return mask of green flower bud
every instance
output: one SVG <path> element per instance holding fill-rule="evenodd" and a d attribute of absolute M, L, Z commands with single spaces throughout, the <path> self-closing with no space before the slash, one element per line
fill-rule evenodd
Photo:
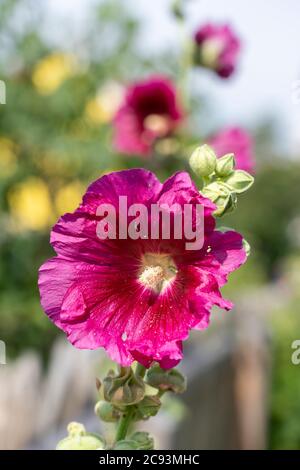
<path fill-rule="evenodd" d="M 239 194 L 244 192 L 248 190 L 252 185 L 254 183 L 254 179 L 252 175 L 243 170 L 236 170 L 230 175 L 225 179 L 223 181 L 235 192 Z"/>
<path fill-rule="evenodd" d="M 237 194 L 233 192 L 232 192 L 225 208 L 224 209 L 224 213 L 223 211 L 222 215 L 228 214 L 234 211 L 237 207 Z"/>
<path fill-rule="evenodd" d="M 99 418 L 100 419 L 105 422 L 115 422 L 119 420 L 120 414 L 116 408 L 110 403 L 104 401 L 100 401 L 96 403 L 95 408 L 95 413 Z"/>
<path fill-rule="evenodd" d="M 126 406 L 135 404 L 140 402 L 144 398 L 145 394 L 145 385 L 143 381 L 140 377 L 136 376 L 131 368 L 121 368 L 120 374 L 116 376 L 111 374 L 106 377 L 103 382 L 103 387 L 104 399 L 114 405 L 119 406 Z"/>
<path fill-rule="evenodd" d="M 94 433 L 90 433 L 86 432 L 85 427 L 79 423 L 73 422 L 68 425 L 68 431 L 69 435 L 65 438 L 60 441 L 57 445 L 56 450 L 103 450 L 105 447 L 105 442 L 103 438 L 99 435 Z"/>
<path fill-rule="evenodd" d="M 158 389 L 162 391 L 172 391 L 175 393 L 183 393 L 186 389 L 186 379 L 180 372 L 175 369 L 165 370 L 161 369 L 157 364 L 149 369 L 147 373 L 146 382 L 153 387 Z"/>
<path fill-rule="evenodd" d="M 141 420 L 141 419 L 145 420 L 157 414 L 161 406 L 161 402 L 158 396 L 145 396 L 143 400 L 137 404 L 136 417 L 137 420 Z"/>
<path fill-rule="evenodd" d="M 132 440 L 136 442 L 139 450 L 153 450 L 154 448 L 154 441 L 153 437 L 148 434 L 150 433 L 144 432 L 136 432 L 129 438 Z"/>
<path fill-rule="evenodd" d="M 191 156 L 189 161 L 189 165 L 196 175 L 202 177 L 206 177 L 213 173 L 215 169 L 217 160 L 215 153 L 209 145 L 205 144 L 195 149 Z"/>
<path fill-rule="evenodd" d="M 138 450 L 138 444 L 135 440 L 129 439 L 125 439 L 127 440 L 121 440 L 117 442 L 116 443 L 113 448 L 113 450 Z"/>
<path fill-rule="evenodd" d="M 225 177 L 230 175 L 233 171 L 235 166 L 235 161 L 233 152 L 225 155 L 217 160 L 216 169 L 216 174 L 220 177 Z"/>
<path fill-rule="evenodd" d="M 226 213 L 232 212 L 236 207 L 237 202 L 237 198 L 235 193 L 231 191 L 230 187 L 226 184 L 220 181 L 216 181 L 204 187 L 202 191 L 203 195 L 207 197 L 216 204 L 217 208 L 214 212 L 214 216 L 222 216 Z"/>

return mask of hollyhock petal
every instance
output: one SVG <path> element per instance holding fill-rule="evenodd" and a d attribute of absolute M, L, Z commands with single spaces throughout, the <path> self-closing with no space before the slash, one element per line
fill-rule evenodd
<path fill-rule="evenodd" d="M 77 280 L 79 276 L 83 276 L 86 269 L 88 269 L 88 266 L 76 261 L 67 261 L 61 258 L 56 257 L 49 260 L 42 265 L 39 271 L 39 287 L 42 307 L 49 317 L 57 326 L 61 327 L 61 320 L 60 316 L 62 303 L 67 292 L 71 287 L 73 283 Z M 74 312 L 70 312 L 71 315 Z"/>
<path fill-rule="evenodd" d="M 171 206 L 173 204 L 177 203 L 181 205 L 185 204 L 196 199 L 197 199 L 197 203 L 201 204 L 205 207 L 206 211 L 206 215 L 211 215 L 216 208 L 215 204 L 208 199 L 201 195 L 195 185 L 191 179 L 190 175 L 186 172 L 178 172 L 166 180 L 162 186 L 161 191 L 158 197 L 158 203 L 166 203 Z"/>
<path fill-rule="evenodd" d="M 183 357 L 183 356 L 182 352 L 181 355 L 176 358 L 171 358 L 170 356 L 166 356 L 162 358 L 159 362 L 161 368 L 167 370 L 175 367 L 179 364 Z"/>
<path fill-rule="evenodd" d="M 182 118 L 182 111 L 176 99 L 176 89 L 174 83 L 168 78 L 161 75 L 157 75 L 149 78 L 144 81 L 138 82 L 128 89 L 127 102 L 140 116 L 144 117 L 150 114 L 168 114 L 175 121 Z"/>
<path fill-rule="evenodd" d="M 119 196 L 126 196 L 127 200 L 127 207 L 138 202 L 148 206 L 156 200 L 161 191 L 162 185 L 154 175 L 154 174 L 146 170 L 140 169 L 132 169 L 113 173 L 100 178 L 90 185 L 79 208 L 72 214 L 67 214 L 60 218 L 58 222 L 53 228 L 50 241 L 57 254 L 70 258 L 74 258 L 95 263 L 108 263 L 107 258 L 111 259 L 116 248 L 116 243 L 112 240 L 101 241 L 97 235 L 97 225 L 100 218 L 96 216 L 98 207 L 102 204 L 111 204 L 119 213 Z"/>
<path fill-rule="evenodd" d="M 194 37 L 197 46 L 200 50 L 200 65 L 213 69 L 222 78 L 227 78 L 231 76 L 236 67 L 237 60 L 240 50 L 240 40 L 235 34 L 232 28 L 228 25 L 216 25 L 211 23 L 207 23 L 199 28 Z M 213 56 L 213 60 L 208 62 L 201 60 L 201 51 L 203 51 L 206 44 L 212 45 L 212 53 L 215 49 L 216 56 Z"/>
<path fill-rule="evenodd" d="M 161 190 L 162 185 L 153 173 L 144 169 L 131 169 L 111 173 L 103 176 L 94 182 L 89 186 L 79 210 L 88 212 L 95 215 L 99 205 L 103 203 L 111 203 L 115 208 L 119 208 L 119 196 L 126 196 L 128 206 L 135 203 L 149 204 L 155 199 Z"/>
<path fill-rule="evenodd" d="M 212 214 L 216 208 L 215 204 L 201 194 L 197 189 L 190 176 L 187 172 L 176 172 L 173 176 L 166 180 L 162 187 L 161 191 L 158 197 L 157 201 L 159 205 L 167 204 L 170 207 L 175 204 L 179 204 L 183 209 L 184 204 L 201 205 L 204 209 L 204 216 L 205 220 L 204 229 L 206 233 L 211 232 L 215 226 L 215 221 Z"/>
<path fill-rule="evenodd" d="M 161 350 L 159 355 L 155 356 L 147 356 L 143 354 L 138 351 L 130 351 L 135 360 L 144 365 L 144 367 L 148 368 L 152 365 L 154 361 L 158 362 L 163 369 L 167 369 L 174 368 L 181 360 L 183 356 L 182 349 L 182 341 L 176 341 L 178 342 L 169 343 Z"/>
<path fill-rule="evenodd" d="M 197 191 L 189 176 L 185 173 L 178 173 L 162 184 L 151 173 L 144 170 L 128 170 L 103 177 L 90 186 L 78 210 L 61 218 L 52 231 L 51 242 L 57 253 L 56 257 L 44 263 L 39 272 L 39 285 L 42 307 L 51 320 L 65 332 L 70 342 L 79 348 L 90 349 L 104 347 L 112 359 L 124 366 L 129 366 L 135 358 L 147 365 L 157 360 L 164 368 L 173 367 L 182 357 L 182 342 L 188 338 L 191 329 L 202 329 L 208 326 L 211 308 L 215 305 L 228 310 L 233 304 L 222 298 L 219 288 L 226 280 L 227 274 L 238 267 L 246 258 L 240 235 L 232 231 L 221 233 L 213 229 L 214 221 L 212 214 L 215 206 Z M 98 217 L 96 213 L 99 203 L 110 203 L 115 207 L 120 195 L 128 195 L 128 204 L 142 202 L 149 208 L 152 203 L 167 204 L 202 204 L 204 208 L 204 224 L 210 228 L 204 232 L 204 247 L 196 250 L 186 250 L 184 240 L 135 238 L 99 240 L 96 233 Z"/>
<path fill-rule="evenodd" d="M 160 362 L 166 355 L 172 360 L 181 359 L 177 349 L 170 343 L 180 338 L 185 339 L 188 334 L 189 327 L 194 323 L 184 309 L 185 299 L 181 300 L 176 311 L 175 306 L 169 303 L 176 292 L 170 292 L 162 298 L 155 296 L 137 283 L 133 277 L 124 279 L 123 271 L 110 272 L 107 267 L 97 266 L 92 266 L 86 263 L 76 263 L 70 260 L 54 258 L 41 267 L 40 271 L 39 286 L 41 294 L 41 304 L 48 315 L 57 326 L 65 331 L 71 343 L 79 348 L 94 349 L 101 346 L 106 348 L 111 357 L 124 365 L 130 364 L 133 358 L 129 351 L 135 350 L 144 355 L 150 355 Z M 174 309 L 174 320 L 168 313 Z M 63 274 L 64 283 L 59 282 Z"/>
<path fill-rule="evenodd" d="M 120 152 L 124 152 L 124 149 L 126 149 L 126 153 L 134 155 L 140 155 L 146 157 L 148 157 L 151 151 L 151 145 L 140 137 L 143 131 L 141 124 L 138 119 L 136 115 L 130 110 L 129 111 L 127 107 L 121 108 L 115 117 L 114 122 L 115 127 L 114 142 L 115 149 Z"/>
<path fill-rule="evenodd" d="M 227 282 L 228 274 L 237 269 L 246 261 L 247 257 L 245 250 L 243 247 L 243 239 L 241 235 L 234 231 L 228 231 L 224 233 L 215 230 L 209 240 L 209 246 L 210 250 L 204 258 L 200 261 L 199 265 L 214 274 L 221 286 Z"/>
<path fill-rule="evenodd" d="M 183 113 L 181 107 L 178 102 L 176 88 L 171 80 L 162 76 L 154 76 L 142 81 L 136 83 L 129 87 L 124 102 L 116 114 L 113 122 L 114 128 L 114 146 L 119 151 L 128 154 L 133 154 L 148 157 L 151 153 L 154 143 L 157 138 L 164 137 L 173 132 L 183 118 Z"/>
<path fill-rule="evenodd" d="M 104 244 L 97 236 L 96 232 L 97 224 L 97 218 L 90 218 L 85 214 L 80 212 L 76 212 L 73 214 L 67 214 L 60 218 L 56 225 L 53 228 L 51 233 L 50 242 L 56 253 L 67 258 L 76 259 L 82 261 L 87 261 L 93 263 L 100 263 L 100 262 L 108 251 L 108 244 Z"/>

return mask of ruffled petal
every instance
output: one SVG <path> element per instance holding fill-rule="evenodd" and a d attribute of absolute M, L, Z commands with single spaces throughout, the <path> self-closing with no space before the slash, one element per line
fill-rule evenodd
<path fill-rule="evenodd" d="M 96 216 L 97 207 L 101 204 L 112 204 L 117 210 L 119 207 L 119 200 L 120 196 L 126 196 L 128 206 L 137 203 L 148 205 L 155 199 L 161 190 L 162 185 L 153 173 L 144 169 L 131 169 L 111 173 L 103 176 L 89 186 L 78 211 L 83 211 Z"/>
<path fill-rule="evenodd" d="M 230 273 L 237 269 L 246 261 L 247 257 L 245 250 L 243 247 L 243 239 L 241 235 L 234 231 L 228 231 L 224 233 L 215 230 L 207 242 L 208 244 L 207 253 L 198 264 L 207 271 L 213 274 L 221 286 L 225 284 Z"/>
<path fill-rule="evenodd" d="M 154 354 L 150 356 L 147 356 L 139 351 L 135 350 L 130 352 L 134 359 L 143 365 L 148 368 L 152 365 L 154 361 L 159 363 L 163 369 L 167 369 L 174 368 L 181 361 L 183 357 L 182 347 L 182 343 L 180 340 L 175 342 L 167 343 L 160 351 L 158 354 Z"/>
<path fill-rule="evenodd" d="M 137 116 L 126 106 L 121 108 L 114 119 L 115 131 L 113 140 L 115 149 L 120 152 L 125 152 L 134 155 L 140 155 L 146 157 L 150 155 L 151 149 L 151 142 L 143 140 L 143 130 L 140 122 Z"/>

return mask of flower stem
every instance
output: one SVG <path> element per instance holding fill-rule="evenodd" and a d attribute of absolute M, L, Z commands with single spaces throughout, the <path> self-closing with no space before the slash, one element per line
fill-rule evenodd
<path fill-rule="evenodd" d="M 192 62 L 192 44 L 190 39 L 187 35 L 185 20 L 184 16 L 177 16 L 177 20 L 180 32 L 182 45 L 181 53 L 179 62 L 178 85 L 183 105 L 184 105 L 188 111 L 190 104 L 190 95 L 189 88 L 190 70 Z M 182 2 L 178 0 L 178 8 L 182 10 Z"/>
<path fill-rule="evenodd" d="M 128 409 L 124 414 L 120 420 L 118 426 L 115 441 L 117 442 L 126 438 L 127 433 L 133 416 L 133 411 L 134 411 L 133 407 L 128 407 Z"/>

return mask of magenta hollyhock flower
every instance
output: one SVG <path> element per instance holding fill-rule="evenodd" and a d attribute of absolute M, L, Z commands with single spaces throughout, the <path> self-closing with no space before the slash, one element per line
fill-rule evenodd
<path fill-rule="evenodd" d="M 245 130 L 239 127 L 231 127 L 223 130 L 210 139 L 209 143 L 215 151 L 217 156 L 220 157 L 228 153 L 235 153 L 236 169 L 241 169 L 253 174 L 255 169 L 255 165 L 254 146 L 253 141 L 249 133 Z"/>
<path fill-rule="evenodd" d="M 173 132 L 183 118 L 183 113 L 178 101 L 175 87 L 171 80 L 165 77 L 159 76 L 154 76 L 143 81 L 137 82 L 129 87 L 123 104 L 117 113 L 113 122 L 114 126 L 114 145 L 117 150 L 123 153 L 147 156 L 151 153 L 152 146 L 156 139 L 164 137 Z"/>
<path fill-rule="evenodd" d="M 161 184 L 152 172 L 141 169 L 133 169 L 108 174 L 95 181 L 88 189 L 79 208 L 75 212 L 64 215 L 53 228 L 50 241 L 57 255 L 43 264 L 39 272 L 39 285 L 42 306 L 51 320 L 66 333 L 70 342 L 76 347 L 87 349 L 105 348 L 112 359 L 124 366 L 130 365 L 134 359 L 148 366 L 155 360 L 165 368 L 171 368 L 182 359 L 182 341 L 187 338 L 191 329 L 202 330 L 208 326 L 212 305 L 229 310 L 233 304 L 221 297 L 220 288 L 226 282 L 228 274 L 238 268 L 247 259 L 242 244 L 242 237 L 234 231 L 223 233 L 215 229 L 215 221 L 212 215 L 215 205 L 200 194 L 187 173 L 179 172 Z M 186 250 L 185 240 L 172 237 L 167 240 L 160 237 L 156 239 L 99 239 L 96 233 L 99 216 L 95 215 L 100 204 L 112 204 L 118 212 L 119 198 L 127 195 L 128 204 L 143 203 L 147 208 L 154 204 L 171 206 L 177 202 L 182 208 L 184 204 L 201 204 L 204 209 L 204 246 L 197 250 Z"/>
<path fill-rule="evenodd" d="M 203 66 L 214 70 L 221 78 L 227 78 L 231 76 L 235 69 L 237 60 L 240 50 L 240 40 L 229 25 L 218 25 L 207 23 L 199 28 L 195 35 L 195 41 L 197 46 L 196 57 L 198 63 Z"/>

